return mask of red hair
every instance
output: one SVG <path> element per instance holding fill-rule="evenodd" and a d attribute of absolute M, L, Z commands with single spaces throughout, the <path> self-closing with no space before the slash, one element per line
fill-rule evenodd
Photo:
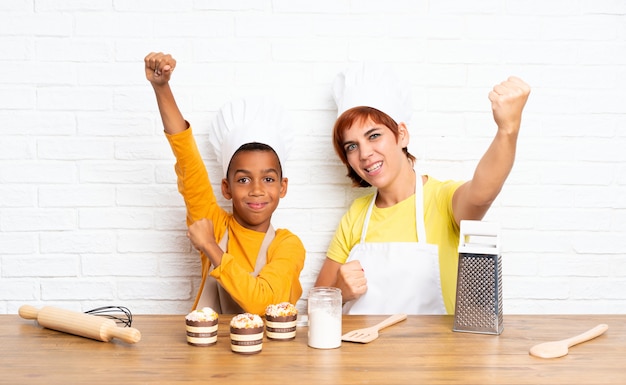
<path fill-rule="evenodd" d="M 346 165 L 348 172 L 346 175 L 351 179 L 354 187 L 370 187 L 371 185 L 360 177 L 356 172 L 349 164 L 344 147 L 344 133 L 353 125 L 357 123 L 363 123 L 369 119 L 375 123 L 383 125 L 389 128 L 393 133 L 397 142 L 399 135 L 398 123 L 388 115 L 381 111 L 371 107 L 363 106 L 358 106 L 345 111 L 339 117 L 336 121 L 333 130 L 333 143 L 335 151 L 344 165 Z M 416 159 L 413 155 L 409 153 L 405 146 L 402 150 L 409 160 L 414 163 Z"/>

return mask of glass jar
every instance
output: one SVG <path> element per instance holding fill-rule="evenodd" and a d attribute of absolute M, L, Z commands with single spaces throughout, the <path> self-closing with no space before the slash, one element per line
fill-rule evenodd
<path fill-rule="evenodd" d="M 342 325 L 342 298 L 340 289 L 332 287 L 315 287 L 310 289 L 308 296 L 308 346 L 319 349 L 331 349 L 341 347 Z"/>

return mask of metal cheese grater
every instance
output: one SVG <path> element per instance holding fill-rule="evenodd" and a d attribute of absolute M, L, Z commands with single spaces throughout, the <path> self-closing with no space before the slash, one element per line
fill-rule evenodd
<path fill-rule="evenodd" d="M 460 226 L 460 233 L 458 271 L 455 313 L 453 331 L 489 334 L 500 334 L 503 329 L 502 272 L 500 249 L 500 230 L 497 224 L 488 222 L 463 220 Z"/>

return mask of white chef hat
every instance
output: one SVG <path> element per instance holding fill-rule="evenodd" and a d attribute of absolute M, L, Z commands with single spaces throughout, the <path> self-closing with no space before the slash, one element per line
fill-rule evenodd
<path fill-rule="evenodd" d="M 233 154 L 245 143 L 258 142 L 270 146 L 277 154 L 285 175 L 285 164 L 294 141 L 294 128 L 283 108 L 275 101 L 267 97 L 253 96 L 230 101 L 221 107 L 210 125 L 209 138 L 217 159 L 222 165 L 225 177 Z"/>
<path fill-rule="evenodd" d="M 387 114 L 398 123 L 404 122 L 408 124 L 412 115 L 411 91 L 409 83 L 401 81 L 390 65 L 382 63 L 366 62 L 352 64 L 336 76 L 333 86 L 333 94 L 338 110 L 338 116 L 350 108 L 361 106 L 373 107 Z"/>

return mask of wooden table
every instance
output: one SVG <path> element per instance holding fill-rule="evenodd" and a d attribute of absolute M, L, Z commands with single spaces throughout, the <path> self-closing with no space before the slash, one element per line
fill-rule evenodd
<path fill-rule="evenodd" d="M 231 353 L 228 325 L 231 316 L 221 316 L 217 344 L 211 347 L 194 347 L 186 344 L 184 315 L 146 315 L 134 317 L 133 326 L 142 332 L 142 340 L 136 344 L 127 344 L 117 340 L 106 343 L 42 328 L 33 321 L 25 320 L 15 315 L 1 315 L 0 320 L 0 384 L 133 384 L 137 383 L 300 384 L 621 384 L 626 384 L 626 315 L 530 316 L 504 315 L 504 332 L 500 336 L 452 332 L 453 316 L 411 316 L 405 321 L 382 331 L 379 339 L 369 344 L 343 343 L 339 349 L 317 350 L 307 346 L 307 327 L 298 327 L 296 339 L 291 341 L 275 341 L 264 339 L 262 353 L 247 356 Z M 567 338 L 583 332 L 601 323 L 609 324 L 609 330 L 605 334 L 589 342 L 572 347 L 568 356 L 555 359 L 541 359 L 529 355 L 528 349 L 536 343 Z M 384 316 L 343 316 L 343 331 L 372 325 L 382 320 Z"/>

